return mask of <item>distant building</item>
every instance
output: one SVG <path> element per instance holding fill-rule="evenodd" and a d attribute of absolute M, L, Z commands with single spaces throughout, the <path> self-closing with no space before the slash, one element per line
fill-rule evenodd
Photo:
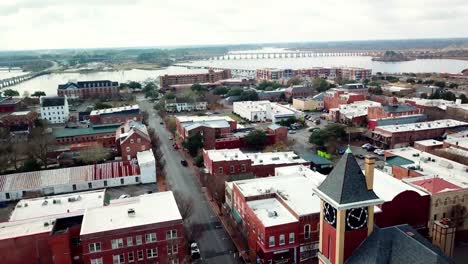
<path fill-rule="evenodd" d="M 59 124 L 67 122 L 69 119 L 69 107 L 68 103 L 67 96 L 60 97 L 60 96 L 49 97 L 41 96 L 40 99 L 40 109 L 41 119 L 45 120 L 49 123 L 54 124 Z"/>
<path fill-rule="evenodd" d="M 387 148 L 391 148 L 407 146 L 421 140 L 432 139 L 443 136 L 446 133 L 452 129 L 461 128 L 468 128 L 468 123 L 450 119 L 433 121 L 399 125 L 377 126 L 372 133 L 372 138 L 377 145 Z"/>
<path fill-rule="evenodd" d="M 366 95 L 368 94 L 368 89 L 364 84 L 360 83 L 355 83 L 351 84 L 345 84 L 335 89 L 338 90 L 343 91 L 347 93 L 361 94 Z"/>
<path fill-rule="evenodd" d="M 1 126 L 6 127 L 11 132 L 28 132 L 33 128 L 36 121 L 38 117 L 38 113 L 31 111 L 23 111 L 19 112 L 14 112 L 1 118 Z"/>
<path fill-rule="evenodd" d="M 4 97 L 0 96 L 0 113 L 11 112 L 18 111 L 20 107 L 22 99 L 20 98 Z"/>
<path fill-rule="evenodd" d="M 412 115 L 421 114 L 422 110 L 416 107 L 409 104 L 403 104 L 399 103 L 395 97 L 392 103 L 388 104 L 388 105 L 369 107 L 368 112 L 368 119 L 381 119 L 385 118 L 405 116 Z"/>
<path fill-rule="evenodd" d="M 184 112 L 199 111 L 203 111 L 207 110 L 207 102 L 177 102 L 177 98 L 172 100 L 166 100 L 165 103 L 165 108 L 167 112 L 172 112 L 170 113 L 179 112 Z"/>
<path fill-rule="evenodd" d="M 414 92 L 416 90 L 413 88 L 404 87 L 396 86 L 383 86 L 382 89 L 384 93 L 393 96 L 405 96 L 410 94 Z"/>
<path fill-rule="evenodd" d="M 331 68 L 313 67 L 315 68 L 292 70 L 294 69 L 276 69 L 272 68 L 256 69 L 256 76 L 257 80 L 264 80 L 277 81 L 281 82 L 285 80 L 288 80 L 294 77 L 309 78 L 325 78 L 333 80 L 337 78 L 360 81 L 371 78 L 372 73 L 372 69 L 357 68 L 353 67 Z"/>
<path fill-rule="evenodd" d="M 296 85 L 286 88 L 284 92 L 286 99 L 292 98 L 303 97 L 307 97 L 312 95 L 312 93 L 313 89 L 310 87 L 308 87 L 300 85 Z"/>
<path fill-rule="evenodd" d="M 11 174 L 5 175 L 0 175 L 0 201 L 8 201 L 21 199 L 29 193 L 47 195 L 88 190 L 110 187 L 139 184 L 142 183 L 152 183 L 156 182 L 156 168 L 154 156 L 151 150 L 137 153 L 137 162 L 114 162 L 76 167 Z"/>
<path fill-rule="evenodd" d="M 259 90 L 255 90 L 257 93 L 260 101 L 264 100 L 273 101 L 280 101 L 285 98 L 284 97 L 285 90 L 284 88 L 280 88 L 278 89 L 269 91 Z"/>
<path fill-rule="evenodd" d="M 98 124 L 119 123 L 124 123 L 128 120 L 142 121 L 142 116 L 139 107 L 139 105 L 135 104 L 136 105 L 118 107 L 91 111 L 90 116 L 90 120 L 92 124 Z"/>
<path fill-rule="evenodd" d="M 408 124 L 422 122 L 426 121 L 427 117 L 425 114 L 417 114 L 415 115 L 410 115 L 402 116 L 390 117 L 378 119 L 369 119 L 369 116 L 368 119 L 368 128 L 372 130 L 379 126 L 398 125 Z"/>
<path fill-rule="evenodd" d="M 148 133 L 147 127 L 143 124 L 137 121 L 130 120 L 128 121 L 117 129 L 115 137 L 116 139 L 118 148 L 123 160 L 130 161 L 137 158 L 137 153 L 143 151 L 150 150 L 152 145 L 151 144 L 151 139 Z"/>
<path fill-rule="evenodd" d="M 246 140 L 246 136 L 253 130 L 247 130 L 245 131 L 238 131 L 228 134 L 224 134 L 219 137 L 215 139 L 215 144 L 214 149 L 225 149 L 246 148 L 251 147 Z M 278 143 L 287 144 L 288 129 L 284 126 L 280 126 L 276 124 L 272 124 L 263 130 L 266 135 L 266 139 L 264 145 L 267 146 L 274 145 Z"/>
<path fill-rule="evenodd" d="M 301 117 L 303 113 L 293 108 L 286 105 L 282 105 L 277 103 L 273 103 L 269 101 L 241 101 L 233 103 L 233 112 L 246 119 L 250 121 L 257 122 L 263 122 L 269 120 L 273 123 L 277 123 L 282 120 L 286 120 L 292 118 Z"/>
<path fill-rule="evenodd" d="M 303 111 L 309 111 L 322 110 L 324 107 L 324 93 L 320 93 L 312 97 L 302 98 L 293 98 L 293 107 L 296 109 Z"/>
<path fill-rule="evenodd" d="M 66 96 L 70 98 L 78 98 L 82 99 L 97 98 L 113 98 L 119 95 L 119 83 L 106 80 L 100 80 L 96 81 L 88 81 L 70 82 L 63 84 L 58 85 L 57 94 L 62 97 Z"/>
<path fill-rule="evenodd" d="M 461 121 L 467 121 L 468 119 L 468 104 L 463 104 L 459 103 L 461 104 L 449 105 L 447 106 L 446 113 L 447 118 L 449 118 Z"/>
<path fill-rule="evenodd" d="M 339 108 L 340 105 L 349 104 L 354 103 L 352 102 L 362 101 L 366 100 L 366 96 L 364 94 L 348 93 L 344 91 L 340 90 L 330 90 L 326 92 L 325 91 L 324 100 L 324 109 L 329 110 L 333 108 Z"/>
<path fill-rule="evenodd" d="M 204 150 L 203 153 L 205 167 L 208 173 L 213 176 L 218 176 L 234 174 L 252 173 L 258 177 L 265 177 L 274 175 L 275 171 L 275 168 L 294 165 L 305 165 L 309 166 L 309 162 L 303 159 L 293 152 L 285 152 L 245 153 L 238 149 L 220 149 L 218 150 Z"/>
<path fill-rule="evenodd" d="M 65 145 L 71 144 L 91 142 L 96 142 L 100 144 L 105 147 L 116 147 L 116 142 L 115 133 L 121 124 L 122 123 L 115 123 L 111 124 L 91 125 L 89 127 L 79 128 L 58 128 L 53 130 L 53 134 L 55 138 L 57 143 Z"/>
<path fill-rule="evenodd" d="M 381 107 L 381 104 L 373 101 L 364 100 L 362 101 L 356 101 L 352 103 L 348 104 L 342 104 L 337 108 L 331 108 L 329 112 L 329 116 L 331 120 L 345 124 L 355 125 L 358 126 L 362 126 L 366 124 L 368 116 L 368 109 L 375 107 Z"/>
<path fill-rule="evenodd" d="M 191 84 L 200 83 L 214 83 L 226 79 L 232 79 L 231 70 L 227 69 L 219 71 L 216 71 L 212 69 L 209 69 L 208 73 L 191 74 L 163 75 L 159 77 L 160 81 L 161 88 L 166 88 L 173 85 Z"/>

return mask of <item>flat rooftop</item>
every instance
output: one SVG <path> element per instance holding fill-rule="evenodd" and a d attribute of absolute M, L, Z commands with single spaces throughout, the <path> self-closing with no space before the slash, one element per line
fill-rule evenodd
<path fill-rule="evenodd" d="M 290 152 L 269 152 L 249 153 L 245 153 L 245 154 L 248 158 L 252 160 L 252 165 L 259 165 L 280 164 L 301 163 L 305 163 L 309 162 L 305 160 L 292 151 L 288 151 Z"/>
<path fill-rule="evenodd" d="M 139 106 L 138 104 L 134 104 L 136 105 L 118 107 L 105 109 L 91 111 L 90 115 L 96 115 L 107 114 L 123 112 L 128 111 L 135 110 L 139 110 Z"/>
<path fill-rule="evenodd" d="M 264 226 L 265 227 L 269 227 L 291 223 L 298 222 L 298 219 L 287 210 L 278 200 L 274 198 L 264 199 L 252 201 L 247 202 L 247 206 L 251 209 Z"/>
<path fill-rule="evenodd" d="M 363 100 L 365 101 L 357 101 L 350 104 L 339 105 L 339 110 L 341 115 L 342 114 L 349 118 L 351 118 L 361 116 L 366 116 L 368 113 L 368 108 L 370 107 L 381 106 L 381 103 L 376 102 L 367 100 Z"/>
<path fill-rule="evenodd" d="M 15 238 L 44 233 L 44 234 L 49 233 L 52 231 L 54 223 L 56 219 L 48 217 L 48 218 L 28 220 L 15 221 L 11 222 L 0 222 L 0 240 Z"/>
<path fill-rule="evenodd" d="M 83 214 L 86 208 L 95 208 L 104 206 L 104 202 L 105 190 L 97 190 L 95 191 L 83 192 L 45 197 L 30 199 L 26 199 L 20 200 L 17 204 L 10 217 L 9 221 L 13 221 L 31 219 L 47 216 L 56 217 L 63 217 L 68 215 L 66 214 L 77 214 L 75 213 Z"/>
<path fill-rule="evenodd" d="M 210 120 L 204 121 L 190 122 L 182 123 L 181 125 L 188 131 L 192 130 L 199 127 L 203 127 L 220 128 L 228 128 L 230 127 L 230 123 L 229 125 L 228 121 L 221 119 L 217 120 Z"/>
<path fill-rule="evenodd" d="M 439 146 L 443 145 L 443 142 L 437 140 L 431 139 L 427 139 L 429 140 L 424 140 L 413 142 L 416 144 L 418 144 L 424 146 L 429 146 L 427 147 L 434 146 Z"/>
<path fill-rule="evenodd" d="M 224 120 L 230 122 L 230 121 L 234 121 L 231 117 L 227 116 L 176 116 L 176 117 L 181 123 L 190 122 L 200 122 L 213 121 Z"/>
<path fill-rule="evenodd" d="M 402 132 L 418 131 L 435 129 L 446 128 L 454 128 L 462 126 L 468 126 L 468 123 L 451 119 L 445 119 L 441 120 L 432 121 L 415 123 L 407 124 L 395 125 L 379 126 L 375 128 L 381 130 L 389 133 Z"/>
<path fill-rule="evenodd" d="M 174 221 L 183 221 L 172 192 L 162 192 L 142 195 L 131 199 L 122 199 L 104 207 L 98 208 L 87 209 L 84 216 L 80 235 L 90 234 L 146 225 Z M 129 215 L 128 210 L 134 209 L 134 215 Z"/>
<path fill-rule="evenodd" d="M 271 107 L 272 115 L 279 116 L 287 116 L 294 115 L 299 112 L 298 111 L 287 105 L 283 105 L 276 103 L 271 103 Z"/>
<path fill-rule="evenodd" d="M 458 146 L 463 148 L 468 149 L 468 129 L 464 130 L 464 131 L 452 134 L 447 135 L 447 138 L 443 141 L 453 145 Z"/>
<path fill-rule="evenodd" d="M 211 160 L 215 162 L 221 161 L 234 160 L 248 160 L 249 158 L 239 149 L 222 149 L 218 150 L 212 149 L 214 150 L 206 150 L 207 154 L 210 159 Z"/>
<path fill-rule="evenodd" d="M 20 116 L 29 115 L 27 114 L 31 113 L 31 111 L 20 111 L 16 112 L 10 113 L 10 115 L 15 116 Z"/>
<path fill-rule="evenodd" d="M 241 107 L 245 109 L 247 109 L 252 112 L 259 111 L 267 111 L 267 106 L 271 105 L 271 102 L 266 100 L 262 100 L 264 101 L 242 101 L 234 102 L 233 105 L 235 107 Z"/>
<path fill-rule="evenodd" d="M 388 154 L 398 156 L 413 162 L 412 164 L 407 164 L 400 166 L 414 171 L 422 175 L 419 177 L 405 179 L 406 182 L 410 182 L 428 179 L 440 178 L 464 189 L 468 187 L 468 179 L 467 174 L 468 166 L 425 152 L 416 149 L 411 147 L 406 147 L 386 151 Z"/>

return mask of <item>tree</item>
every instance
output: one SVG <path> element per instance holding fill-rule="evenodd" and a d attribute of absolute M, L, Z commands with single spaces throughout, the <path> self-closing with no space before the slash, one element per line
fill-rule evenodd
<path fill-rule="evenodd" d="M 26 172 L 37 171 L 41 169 L 41 165 L 39 164 L 35 158 L 30 158 L 26 160 L 19 170 L 19 171 L 24 172 Z"/>
<path fill-rule="evenodd" d="M 48 127 L 44 124 L 42 127 L 36 127 L 31 130 L 29 144 L 29 152 L 31 156 L 37 159 L 41 160 L 43 166 L 47 169 L 48 161 L 47 155 L 50 150 L 51 151 L 56 143 L 55 138 L 51 134 L 46 132 Z"/>
<path fill-rule="evenodd" d="M 98 102 L 95 105 L 94 110 L 98 110 L 112 108 L 112 105 L 106 103 Z"/>
<path fill-rule="evenodd" d="M 439 87 L 440 88 L 445 88 L 446 83 L 443 81 L 436 81 L 435 80 L 434 85 Z"/>
<path fill-rule="evenodd" d="M 324 78 L 315 78 L 312 83 L 312 87 L 314 90 L 315 88 L 317 92 L 323 92 L 331 88 L 330 82 L 329 84 Z"/>
<path fill-rule="evenodd" d="M 313 131 L 309 138 L 309 142 L 315 145 L 320 146 L 325 146 L 325 144 L 329 141 L 334 141 L 342 139 L 346 137 L 346 131 L 345 128 L 347 127 L 341 124 L 331 124 L 322 129 L 316 130 Z"/>
<path fill-rule="evenodd" d="M 200 168 L 203 167 L 204 162 L 203 155 L 199 155 L 195 157 L 194 160 L 194 164 L 198 167 Z"/>
<path fill-rule="evenodd" d="M 189 136 L 183 143 L 182 141 L 182 146 L 186 149 L 187 149 L 191 156 L 194 157 L 198 154 L 198 152 L 203 146 L 203 138 L 201 134 L 200 133 L 196 133 L 196 134 Z"/>
<path fill-rule="evenodd" d="M 254 90 L 246 90 L 241 93 L 239 99 L 241 101 L 258 101 L 259 99 L 259 97 L 256 91 Z"/>
<path fill-rule="evenodd" d="M 98 147 L 94 147 L 86 149 L 80 152 L 79 157 L 79 158 L 83 163 L 88 164 L 94 164 L 105 161 L 110 158 L 110 154 L 108 150 L 100 146 L 96 146 Z"/>
<path fill-rule="evenodd" d="M 133 81 L 132 81 L 128 83 L 128 87 L 131 89 L 141 89 L 142 87 L 141 83 Z"/>
<path fill-rule="evenodd" d="M 225 87 L 217 87 L 213 90 L 213 94 L 218 95 L 224 95 L 228 93 L 229 92 L 229 88 Z"/>
<path fill-rule="evenodd" d="M 244 89 L 238 88 L 232 88 L 232 90 L 231 88 L 227 94 L 227 96 L 240 96 L 242 94 L 243 90 Z"/>
<path fill-rule="evenodd" d="M 258 90 L 265 90 L 269 87 L 270 87 L 274 90 L 279 88 L 282 86 L 279 83 L 265 80 L 264 80 L 258 84 L 257 87 Z"/>
<path fill-rule="evenodd" d="M 193 213 L 194 209 L 193 204 L 193 199 L 192 199 L 185 194 L 181 192 L 177 191 L 174 191 L 174 197 L 176 201 L 178 208 L 183 220 L 188 220 Z"/>
<path fill-rule="evenodd" d="M 201 95 L 208 90 L 207 89 L 207 88 L 203 86 L 198 83 L 196 83 L 191 86 L 191 90 L 195 92 L 196 94 Z"/>
<path fill-rule="evenodd" d="M 379 84 L 378 86 L 371 88 L 368 89 L 369 93 L 376 95 L 382 95 L 383 93 L 383 91 L 381 87 L 380 86 Z"/>
<path fill-rule="evenodd" d="M 291 78 L 287 81 L 287 85 L 288 87 L 296 85 L 300 85 L 301 84 L 301 80 L 300 77 L 296 77 L 298 76 Z"/>
<path fill-rule="evenodd" d="M 20 95 L 18 91 L 10 89 L 7 89 L 3 91 L 3 95 L 7 97 L 19 96 Z"/>
<path fill-rule="evenodd" d="M 454 88 L 458 88 L 459 85 L 456 83 L 449 83 L 451 84 L 447 87 L 454 89 Z"/>
<path fill-rule="evenodd" d="M 462 104 L 464 104 L 468 103 L 468 99 L 466 95 L 465 94 L 461 94 L 459 97 L 459 99 L 461 99 Z"/>
<path fill-rule="evenodd" d="M 261 130 L 254 130 L 250 132 L 245 136 L 245 141 L 249 147 L 256 149 L 262 149 L 264 146 L 266 142 L 267 138 L 267 136 L 265 132 Z"/>
<path fill-rule="evenodd" d="M 170 93 L 166 93 L 164 97 L 165 100 L 172 100 L 176 98 L 176 95 L 172 92 L 168 92 Z"/>
<path fill-rule="evenodd" d="M 153 98 L 157 97 L 156 87 L 157 89 L 157 87 L 155 83 L 153 82 L 149 82 L 144 86 L 143 91 L 145 95 L 145 98 Z"/>
<path fill-rule="evenodd" d="M 294 117 L 289 117 L 291 118 L 285 119 L 280 120 L 279 124 L 282 126 L 284 126 L 288 127 L 297 122 L 298 120 L 298 119 Z"/>
<path fill-rule="evenodd" d="M 165 118 L 165 124 L 167 129 L 173 134 L 175 133 L 177 125 L 176 126 L 176 121 L 175 117 L 169 117 Z"/>
<path fill-rule="evenodd" d="M 46 95 L 46 93 L 42 91 L 36 91 L 32 94 L 30 95 L 33 97 L 47 96 Z"/>
<path fill-rule="evenodd" d="M 408 83 L 415 84 L 416 82 L 417 81 L 413 78 L 409 78 L 405 81 Z"/>

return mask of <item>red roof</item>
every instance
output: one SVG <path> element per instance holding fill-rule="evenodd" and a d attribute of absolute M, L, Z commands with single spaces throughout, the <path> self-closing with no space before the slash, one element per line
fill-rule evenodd
<path fill-rule="evenodd" d="M 413 184 L 422 187 L 431 193 L 434 194 L 450 190 L 458 190 L 462 189 L 461 187 L 440 178 L 431 178 L 433 179 L 428 179 L 410 182 Z"/>

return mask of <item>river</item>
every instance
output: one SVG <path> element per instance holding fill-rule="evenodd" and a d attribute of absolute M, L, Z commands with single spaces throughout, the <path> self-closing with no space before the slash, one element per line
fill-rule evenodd
<path fill-rule="evenodd" d="M 262 59 L 213 60 L 195 61 L 186 64 L 193 65 L 240 69 L 279 68 L 290 68 L 295 69 L 315 67 L 337 67 L 350 66 L 368 68 L 372 69 L 374 73 L 377 72 L 396 73 L 407 72 L 419 73 L 424 72 L 438 72 L 459 73 L 464 69 L 468 69 L 468 61 L 443 59 L 429 59 L 399 62 L 386 62 L 372 61 L 371 57 L 363 56 L 343 56 L 339 57 L 322 57 L 288 58 Z M 137 81 L 144 81 L 150 79 L 155 79 L 159 76 L 165 74 L 199 73 L 206 72 L 206 70 L 198 69 L 189 69 L 171 66 L 167 68 L 158 70 L 140 70 L 136 69 L 124 71 L 101 72 L 85 73 L 67 73 L 53 74 L 41 76 L 8 88 L 17 90 L 21 95 L 26 91 L 32 93 L 35 91 L 45 91 L 47 95 L 55 95 L 58 84 L 63 84 L 69 81 L 104 80 L 109 80 L 121 82 L 126 82 L 130 80 Z M 12 74 L 4 71 L 0 71 L 0 79 Z"/>

